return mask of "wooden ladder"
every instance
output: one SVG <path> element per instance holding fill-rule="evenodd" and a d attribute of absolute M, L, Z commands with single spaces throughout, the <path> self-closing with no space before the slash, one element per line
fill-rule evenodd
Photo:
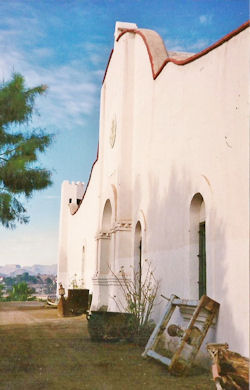
<path fill-rule="evenodd" d="M 218 312 L 219 307 L 219 303 L 218 303 L 207 296 L 203 295 L 200 300 L 193 300 L 181 299 L 174 295 L 171 296 L 165 310 L 160 319 L 149 339 L 142 356 L 145 357 L 149 356 L 167 365 L 170 372 L 177 374 L 184 374 L 191 366 L 210 327 Z M 156 347 L 161 336 L 165 330 L 177 306 L 182 307 L 193 307 L 194 311 L 188 325 L 181 338 L 174 354 L 171 359 L 161 355 L 155 352 Z M 196 324 L 202 310 L 205 319 L 201 326 L 197 327 Z M 194 328 L 198 329 L 198 333 L 192 338 Z"/>

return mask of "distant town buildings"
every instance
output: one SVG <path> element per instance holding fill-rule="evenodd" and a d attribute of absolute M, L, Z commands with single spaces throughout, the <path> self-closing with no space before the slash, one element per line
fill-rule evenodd
<path fill-rule="evenodd" d="M 19 283 L 23 281 L 34 291 L 33 294 L 37 299 L 47 299 L 48 296 L 55 296 L 56 294 L 57 277 L 55 272 L 56 266 L 54 265 L 50 266 L 36 265 L 29 267 L 22 267 L 19 265 L 13 264 L 15 265 L 8 265 L 0 267 L 0 283 L 3 287 L 3 295 L 5 298 L 8 294 L 8 290 L 15 284 Z M 44 271 L 51 270 L 52 273 L 35 273 L 39 270 L 43 272 Z"/>

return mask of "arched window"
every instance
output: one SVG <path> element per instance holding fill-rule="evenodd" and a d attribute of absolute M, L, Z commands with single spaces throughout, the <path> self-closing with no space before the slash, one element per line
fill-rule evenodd
<path fill-rule="evenodd" d="M 102 222 L 102 232 L 101 230 L 102 235 L 100 245 L 100 273 L 105 274 L 109 272 L 110 260 L 110 249 L 111 239 L 110 235 L 112 216 L 112 209 L 111 205 L 110 200 L 107 200 L 104 207 Z"/>
<path fill-rule="evenodd" d="M 142 273 L 142 244 L 141 223 L 138 221 L 135 228 L 134 250 L 134 267 L 135 281 L 138 285 L 139 289 L 141 285 Z"/>
<path fill-rule="evenodd" d="M 108 199 L 105 204 L 103 213 L 102 226 L 102 232 L 108 232 L 111 227 L 112 208 L 111 205 L 110 200 Z"/>
<path fill-rule="evenodd" d="M 191 281 L 192 285 L 191 290 L 195 290 L 197 288 L 199 298 L 206 293 L 206 230 L 205 209 L 205 205 L 204 200 L 201 194 L 197 192 L 192 199 L 190 209 L 190 253 Z M 194 286 L 198 281 L 198 288 Z"/>

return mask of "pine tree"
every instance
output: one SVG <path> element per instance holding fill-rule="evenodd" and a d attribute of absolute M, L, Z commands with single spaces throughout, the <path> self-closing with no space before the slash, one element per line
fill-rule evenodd
<path fill-rule="evenodd" d="M 16 227 L 16 222 L 25 223 L 29 221 L 25 208 L 21 201 L 22 197 L 30 198 L 35 190 L 41 190 L 52 184 L 51 179 L 51 173 L 49 170 L 42 168 L 38 165 L 38 154 L 45 151 L 52 141 L 53 136 L 40 129 L 29 129 L 30 124 L 34 110 L 34 102 L 36 97 L 43 94 L 46 91 L 47 87 L 43 85 L 30 89 L 26 88 L 23 76 L 15 72 L 9 82 L 3 82 L 0 86 L 0 223 L 7 228 L 12 228 Z"/>

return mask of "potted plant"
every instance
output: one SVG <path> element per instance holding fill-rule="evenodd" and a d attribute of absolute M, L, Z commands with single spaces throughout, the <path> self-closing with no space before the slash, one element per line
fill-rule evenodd
<path fill-rule="evenodd" d="M 93 311 L 87 316 L 88 320 L 88 330 L 92 341 L 111 340 L 126 339 L 140 345 L 145 345 L 153 330 L 155 325 L 150 318 L 153 308 L 155 304 L 159 288 L 159 281 L 155 280 L 151 267 L 151 263 L 145 260 L 145 265 L 146 269 L 143 273 L 144 277 L 142 279 L 142 270 L 136 272 L 133 268 L 133 274 L 130 280 L 126 275 L 122 266 L 118 275 L 111 271 L 120 286 L 124 300 L 121 300 L 115 296 L 113 297 L 120 311 L 118 312 L 111 312 L 107 311 L 107 307 L 102 307 L 97 311 Z"/>

